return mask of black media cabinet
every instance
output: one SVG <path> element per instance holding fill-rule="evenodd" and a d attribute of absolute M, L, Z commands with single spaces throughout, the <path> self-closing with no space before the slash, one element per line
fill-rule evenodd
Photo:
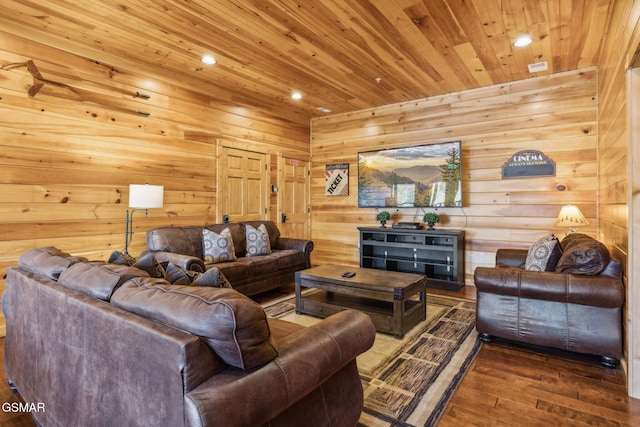
<path fill-rule="evenodd" d="M 465 282 L 464 262 L 464 230 L 435 230 L 359 227 L 360 233 L 360 266 L 364 268 L 371 268 L 392 271 L 421 274 L 427 277 L 427 287 L 457 291 L 461 289 Z"/>

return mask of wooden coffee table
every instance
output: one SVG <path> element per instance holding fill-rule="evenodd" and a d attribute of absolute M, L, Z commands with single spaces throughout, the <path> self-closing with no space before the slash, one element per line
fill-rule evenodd
<path fill-rule="evenodd" d="M 426 319 L 426 278 L 422 275 L 373 269 L 344 266 L 331 264 L 315 267 L 297 272 L 295 276 L 296 313 L 307 314 L 323 318 L 346 309 L 356 309 L 369 314 L 377 331 L 391 334 L 400 338 L 418 323 Z M 356 273 L 352 278 L 341 277 L 343 273 L 348 271 Z M 312 288 L 316 291 L 302 293 L 303 288 Z"/>

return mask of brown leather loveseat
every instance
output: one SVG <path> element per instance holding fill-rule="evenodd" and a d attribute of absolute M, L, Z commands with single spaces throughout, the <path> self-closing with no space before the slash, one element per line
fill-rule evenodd
<path fill-rule="evenodd" d="M 314 245 L 310 240 L 281 237 L 276 224 L 271 221 L 249 221 L 240 223 L 213 224 L 204 226 L 162 227 L 147 231 L 147 250 L 152 253 L 159 262 L 169 262 L 186 269 L 201 272 L 217 266 L 235 289 L 247 295 L 253 295 L 293 283 L 295 272 L 312 267 L 310 257 Z M 226 232 L 230 235 L 229 248 L 233 256 L 229 259 L 221 257 L 209 263 L 205 263 L 205 246 L 202 233 L 213 232 L 217 237 Z M 258 230 L 263 225 L 268 237 L 269 253 L 249 256 L 247 233 L 248 226 Z"/>
<path fill-rule="evenodd" d="M 262 307 L 243 294 L 228 288 L 171 285 L 134 267 L 81 260 L 52 247 L 30 250 L 21 256 L 18 266 L 9 268 L 2 304 L 6 318 L 5 367 L 9 381 L 25 401 L 34 404 L 33 416 L 41 426 L 316 426 L 354 426 L 362 411 L 363 391 L 355 359 L 374 343 L 375 329 L 368 315 L 349 309 L 307 327 L 267 317 Z"/>
<path fill-rule="evenodd" d="M 524 249 L 499 249 L 496 255 L 496 268 L 478 267 L 473 274 L 477 292 L 476 328 L 482 341 L 489 342 L 495 337 L 536 345 L 601 356 L 603 366 L 616 367 L 622 355 L 622 309 L 624 302 L 624 290 L 621 278 L 620 263 L 610 258 L 608 250 L 603 244 L 585 234 L 575 233 L 567 236 L 551 250 L 547 244 L 537 250 L 549 256 L 549 264 L 542 268 L 525 269 L 534 252 Z"/>

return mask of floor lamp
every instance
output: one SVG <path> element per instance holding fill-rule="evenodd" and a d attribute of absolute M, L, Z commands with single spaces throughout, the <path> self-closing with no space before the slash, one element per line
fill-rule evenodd
<path fill-rule="evenodd" d="M 131 242 L 133 235 L 133 215 L 136 210 L 145 210 L 145 216 L 148 212 L 148 209 L 155 208 L 163 208 L 163 186 L 144 184 L 131 184 L 129 194 L 129 208 L 126 212 L 126 218 L 125 243 L 124 254 L 129 255 L 128 251 L 128 247 Z"/>

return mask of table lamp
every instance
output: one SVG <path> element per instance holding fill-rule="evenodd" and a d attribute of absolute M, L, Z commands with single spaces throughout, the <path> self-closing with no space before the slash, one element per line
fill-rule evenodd
<path fill-rule="evenodd" d="M 562 208 L 557 218 L 556 226 L 561 227 L 569 227 L 570 233 L 576 233 L 576 227 L 587 225 L 590 224 L 578 208 L 574 205 L 566 205 L 562 207 Z"/>

